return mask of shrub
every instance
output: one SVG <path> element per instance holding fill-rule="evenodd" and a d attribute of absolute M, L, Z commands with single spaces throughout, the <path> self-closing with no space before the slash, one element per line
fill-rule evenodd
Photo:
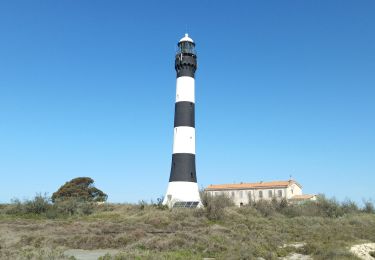
<path fill-rule="evenodd" d="M 288 203 L 288 201 L 284 199 L 281 200 L 273 199 L 271 201 L 267 200 L 261 200 L 247 205 L 254 208 L 262 215 L 266 217 L 271 216 L 277 213 L 283 214 L 284 216 L 291 217 L 305 216 L 318 217 L 324 217 L 335 218 L 343 216 L 345 214 L 351 214 L 363 212 L 373 212 L 371 208 L 373 205 L 372 203 L 368 203 L 364 209 L 360 210 L 355 202 L 348 200 L 345 201 L 341 204 L 334 199 L 328 199 L 323 195 L 319 195 L 317 201 L 307 201 L 302 203 L 294 204 Z"/>
<path fill-rule="evenodd" d="M 95 203 L 81 200 L 79 199 L 73 198 L 69 198 L 71 199 L 59 200 L 54 203 L 54 205 L 53 210 L 58 213 L 59 216 L 64 216 L 83 215 L 89 215 L 93 213 L 95 207 Z"/>
<path fill-rule="evenodd" d="M 144 210 L 147 205 L 147 202 L 143 200 L 142 200 L 138 202 L 139 208 L 140 210 Z"/>
<path fill-rule="evenodd" d="M 93 186 L 94 180 L 88 177 L 80 177 L 70 180 L 72 181 L 67 182 L 56 191 L 52 196 L 52 201 L 54 202 L 57 200 L 64 200 L 73 198 L 80 199 L 85 201 L 89 201 L 102 202 L 107 200 L 108 195 Z"/>
<path fill-rule="evenodd" d="M 6 214 L 17 215 L 24 214 L 24 208 L 22 202 L 18 199 L 16 198 L 11 200 L 11 204 L 6 208 L 5 212 Z"/>
<path fill-rule="evenodd" d="M 318 216 L 334 217 L 338 217 L 343 215 L 344 213 L 338 202 L 334 199 L 328 199 L 323 195 L 319 195 L 317 199 L 316 203 L 309 203 L 309 205 L 314 206 L 314 204 L 317 208 L 318 212 L 317 211 Z"/>
<path fill-rule="evenodd" d="M 355 202 L 348 199 L 349 200 L 344 201 L 341 206 L 343 210 L 346 214 L 350 213 L 354 213 L 359 211 L 359 209 L 356 203 Z"/>
<path fill-rule="evenodd" d="M 302 204 L 297 205 L 293 205 L 294 209 L 290 210 L 286 210 L 286 212 L 294 214 L 294 216 L 308 216 L 327 217 L 334 218 L 342 216 L 346 213 L 343 208 L 335 199 L 328 199 L 323 195 L 319 195 L 316 201 L 308 201 Z"/>
<path fill-rule="evenodd" d="M 276 211 L 277 207 L 277 202 L 273 201 L 260 200 L 256 202 L 253 202 L 253 207 L 262 215 L 266 217 L 273 215 Z"/>
<path fill-rule="evenodd" d="M 225 195 L 221 194 L 222 195 L 213 196 L 205 192 L 201 192 L 201 199 L 202 203 L 204 206 L 206 211 L 206 215 L 208 219 L 213 220 L 219 220 L 223 218 L 224 212 L 224 208 L 234 206 L 234 201 L 233 203 L 232 199 Z"/>
<path fill-rule="evenodd" d="M 260 200 L 256 202 L 252 202 L 251 204 L 248 204 L 248 206 L 255 208 L 261 215 L 267 217 L 273 215 L 277 213 L 282 213 L 287 215 L 287 210 L 294 207 L 293 205 L 288 205 L 288 203 L 286 199 L 276 200 L 278 199 L 274 198 L 271 201 L 267 200 Z"/>
<path fill-rule="evenodd" d="M 46 194 L 42 195 L 41 194 L 37 194 L 34 198 L 33 200 L 27 201 L 25 203 L 25 207 L 26 213 L 37 214 L 41 214 L 47 212 L 51 207 L 50 199 Z"/>
<path fill-rule="evenodd" d="M 18 199 L 13 199 L 11 203 L 5 208 L 4 212 L 9 215 L 36 215 L 52 219 L 60 217 L 72 216 L 73 215 L 89 215 L 93 213 L 96 206 L 94 202 L 89 202 L 76 199 L 63 200 L 59 200 L 52 204 L 50 198 L 45 195 L 38 194 L 31 200 L 26 200 L 22 202 Z"/>
<path fill-rule="evenodd" d="M 42 195 L 40 194 L 36 194 L 34 198 L 35 199 L 23 201 L 22 203 L 19 199 L 13 199 L 10 204 L 8 210 L 5 212 L 8 214 L 20 215 L 25 214 L 34 214 L 39 215 L 46 212 L 50 209 L 52 205 L 51 205 L 49 197 L 48 198 L 46 194 Z"/>
<path fill-rule="evenodd" d="M 375 212 L 374 204 L 370 201 L 364 201 L 364 205 L 363 212 L 367 213 L 374 214 Z"/>
<path fill-rule="evenodd" d="M 156 203 L 152 203 L 152 206 L 160 210 L 164 210 L 168 209 L 168 206 L 167 205 L 163 205 L 164 196 L 160 196 L 162 197 L 157 198 L 157 202 Z"/>

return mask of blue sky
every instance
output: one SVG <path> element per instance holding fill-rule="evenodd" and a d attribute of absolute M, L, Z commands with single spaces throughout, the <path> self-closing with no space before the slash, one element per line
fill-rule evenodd
<path fill-rule="evenodd" d="M 106 192 L 111 202 L 134 202 L 153 199 L 165 194 L 168 182 L 172 150 L 175 85 L 174 57 L 175 45 L 187 30 L 197 44 L 198 66 L 196 84 L 197 178 L 200 186 L 223 183 L 283 180 L 292 176 L 303 185 L 305 193 L 324 193 L 342 200 L 348 197 L 357 201 L 375 197 L 375 72 L 375 1 L 369 1 L 227 1 L 132 1 L 0 1 L 0 202 L 6 202 L 13 198 L 30 198 L 37 192 L 52 194 L 63 183 L 77 176 L 90 176 L 95 180 L 96 186 Z"/>

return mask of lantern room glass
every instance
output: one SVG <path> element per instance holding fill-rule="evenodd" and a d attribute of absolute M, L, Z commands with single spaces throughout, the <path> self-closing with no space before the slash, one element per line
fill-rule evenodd
<path fill-rule="evenodd" d="M 178 45 L 178 53 L 189 54 L 197 55 L 196 54 L 195 47 L 194 43 L 187 41 L 183 41 L 185 42 L 180 42 Z"/>

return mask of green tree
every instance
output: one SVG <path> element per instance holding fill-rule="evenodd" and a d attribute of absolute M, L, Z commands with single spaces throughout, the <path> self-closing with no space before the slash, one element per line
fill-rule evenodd
<path fill-rule="evenodd" d="M 78 177 L 67 182 L 56 191 L 52 196 L 52 202 L 59 200 L 77 199 L 85 201 L 89 201 L 102 202 L 106 201 L 108 196 L 102 191 L 97 188 L 93 186 L 94 180 L 88 177 Z"/>

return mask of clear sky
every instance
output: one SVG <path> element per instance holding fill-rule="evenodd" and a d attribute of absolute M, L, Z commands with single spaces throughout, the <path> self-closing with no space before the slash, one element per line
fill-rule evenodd
<path fill-rule="evenodd" d="M 289 179 L 290 175 L 302 184 L 304 193 L 324 193 L 342 200 L 348 198 L 358 201 L 375 197 L 375 1 L 318 0 L 292 1 L 81 1 L 25 1 L 9 0 L 0 2 L 0 202 L 7 202 L 12 198 L 30 198 L 38 192 L 51 194 L 66 181 L 79 176 L 90 176 L 95 180 L 96 186 L 106 192 L 111 202 L 134 202 L 153 199 L 165 194 L 169 178 L 172 149 L 175 90 L 174 52 L 176 44 L 187 30 L 196 42 L 198 54 L 198 70 L 196 76 L 196 106 L 197 174 L 199 186 L 238 182 L 251 182 Z"/>

